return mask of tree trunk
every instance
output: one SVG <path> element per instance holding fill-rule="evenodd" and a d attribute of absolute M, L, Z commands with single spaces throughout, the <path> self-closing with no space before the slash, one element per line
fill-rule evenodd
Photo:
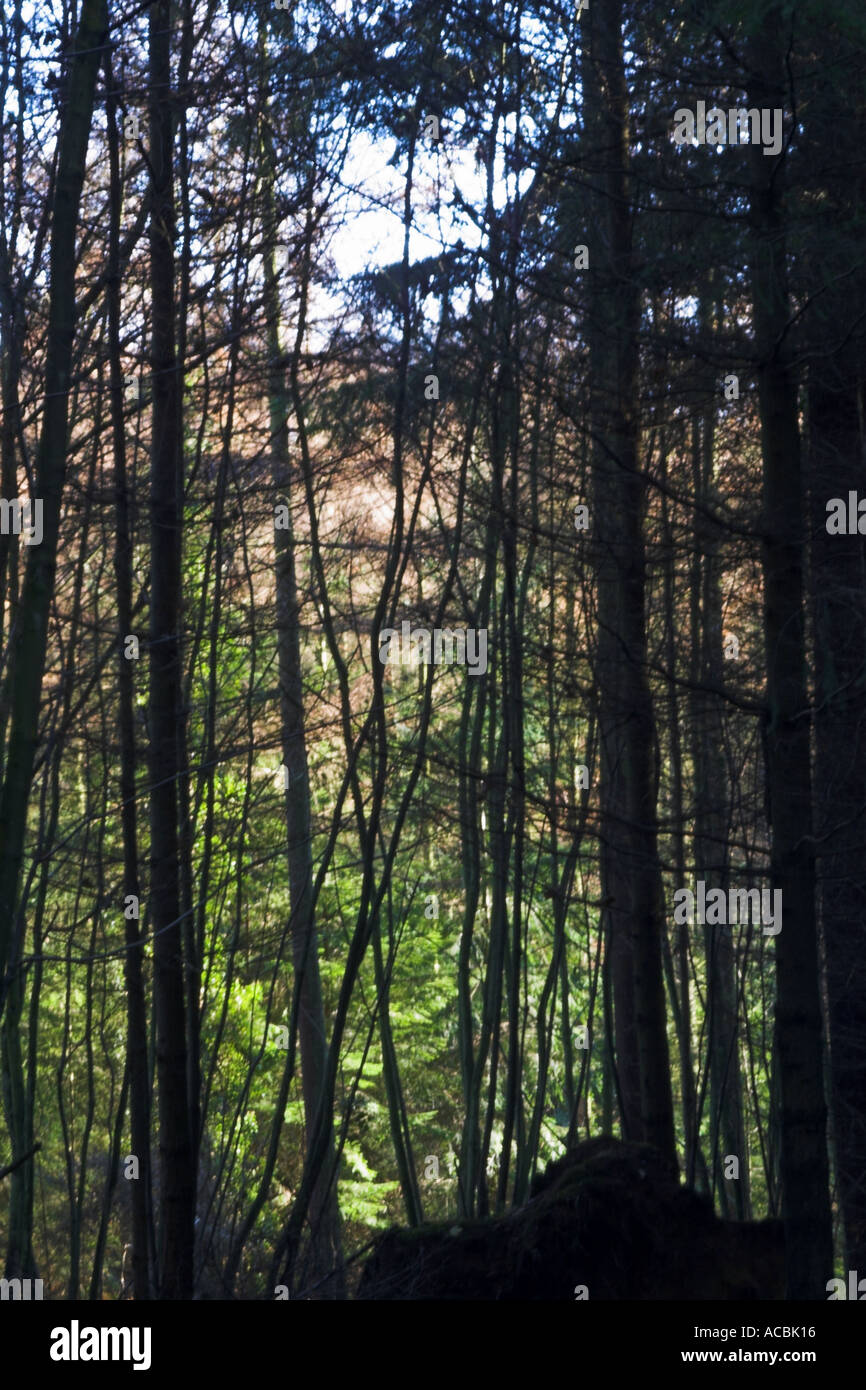
<path fill-rule="evenodd" d="M 300 637 L 300 616 L 293 535 L 290 529 L 275 529 L 277 629 L 283 767 L 288 771 L 285 802 L 293 964 L 299 997 L 298 1030 L 307 1139 L 311 1142 L 321 1101 L 328 1049 L 313 898 L 312 833 L 309 778 L 307 764 Z M 280 336 L 280 310 L 275 252 L 277 221 L 274 193 L 274 156 L 266 112 L 262 118 L 261 168 L 266 238 L 264 254 L 264 295 L 270 365 L 268 383 L 274 496 L 291 510 L 287 382 Z M 345 1298 L 340 1215 L 336 1190 L 334 1136 L 330 1129 L 325 1160 L 311 1196 L 309 1215 L 311 1234 L 307 1283 L 314 1285 L 331 1275 L 317 1291 L 317 1297 Z"/>
<path fill-rule="evenodd" d="M 863 492 L 864 464 L 862 379 L 849 362 L 837 358 L 815 364 L 810 371 L 809 411 L 812 508 L 812 580 L 815 643 L 816 765 L 815 827 L 819 848 L 818 873 L 826 966 L 834 1143 L 847 1269 L 866 1270 L 866 1119 L 864 1115 L 863 1054 L 866 1038 L 866 829 L 863 812 L 866 763 L 863 672 L 866 668 L 866 625 L 864 543 L 861 536 L 828 535 L 826 504 L 831 497 L 847 498 L 850 490 Z"/>
<path fill-rule="evenodd" d="M 866 721 L 866 543 L 861 535 L 829 535 L 827 502 L 857 492 L 862 498 L 866 481 L 866 351 L 861 320 L 866 278 L 860 248 L 863 239 L 866 178 L 859 156 L 866 131 L 866 96 L 861 68 L 835 64 L 831 56 L 839 35 L 828 27 L 825 58 L 811 102 L 806 159 L 820 193 L 826 229 L 808 262 L 815 293 L 814 356 L 809 366 L 808 443 L 811 536 L 811 595 L 814 639 L 815 777 L 813 792 L 819 897 L 826 976 L 832 1140 L 846 1269 L 866 1272 L 866 1088 L 862 1082 L 866 1041 Z"/>
<path fill-rule="evenodd" d="M 43 419 L 36 465 L 36 497 L 43 503 L 43 540 L 29 547 L 25 577 L 12 635 L 8 674 L 11 724 L 0 806 L 0 1011 L 2 1015 L 20 882 L 29 796 L 32 779 L 47 641 L 48 615 L 54 588 L 68 434 L 68 398 L 75 319 L 75 255 L 77 223 L 93 109 L 96 78 L 108 27 L 106 0 L 83 0 L 80 22 L 68 60 L 70 72 L 60 132 L 50 256 L 49 314 Z"/>
<path fill-rule="evenodd" d="M 123 899 L 125 940 L 124 965 L 127 1017 L 127 1051 L 131 1152 L 138 1159 L 139 1177 L 131 1182 L 132 1230 L 132 1284 L 135 1301 L 151 1298 L 154 1254 L 152 1246 L 151 1101 L 148 1061 L 148 1028 L 144 978 L 144 937 L 130 897 L 140 903 L 135 767 L 136 757 L 134 714 L 134 662 L 124 655 L 124 639 L 133 633 L 132 572 L 132 548 L 125 440 L 124 403 L 125 389 L 120 360 L 120 317 L 121 313 L 120 240 L 121 189 L 113 73 L 110 56 L 105 63 L 110 180 L 110 206 L 107 297 L 113 451 L 115 474 L 116 535 L 114 561 L 117 600 L 118 684 L 118 713 L 120 756 L 119 781 L 123 846 Z"/>
<path fill-rule="evenodd" d="M 656 837 L 655 725 L 646 671 L 643 520 L 645 485 L 638 468 L 638 363 L 639 287 L 633 268 L 628 143 L 628 95 L 625 81 L 619 0 L 587 10 L 583 69 L 586 147 L 592 193 L 589 200 L 589 322 L 593 496 L 592 530 L 596 560 L 597 614 L 596 672 L 599 686 L 601 787 L 602 892 L 608 919 L 622 1128 L 625 1139 L 642 1138 L 676 1159 L 662 964 L 663 892 Z"/>
<path fill-rule="evenodd" d="M 751 208 L 753 234 L 752 277 L 763 469 L 763 529 L 764 623 L 767 671 L 766 759 L 772 841 L 771 886 L 782 891 L 783 924 L 775 939 L 777 995 L 775 1027 L 780 1095 L 782 1205 L 786 1234 L 787 1299 L 825 1300 L 833 1259 L 822 1063 L 822 1037 L 815 907 L 815 851 L 812 825 L 809 710 L 804 647 L 803 576 L 804 553 L 797 381 L 788 357 L 787 334 L 790 320 L 780 156 L 772 156 L 753 146 Z M 786 104 L 784 53 L 776 44 L 784 28 L 779 9 L 767 11 L 751 50 L 750 105 L 773 109 Z"/>
<path fill-rule="evenodd" d="M 34 1139 L 32 1098 L 26 1085 L 20 1030 L 24 1004 L 24 986 L 23 975 L 19 966 L 11 980 L 7 997 L 7 1005 L 2 1025 L 2 1073 L 3 1103 L 14 1158 L 24 1154 L 32 1154 L 26 1161 L 17 1165 L 10 1174 L 9 1211 L 5 1268 L 5 1278 L 33 1278 L 37 1274 L 32 1246 L 32 1223 L 34 1180 Z"/>
<path fill-rule="evenodd" d="M 154 947 L 154 996 L 160 1132 L 160 1212 L 159 1297 L 167 1300 L 191 1299 L 193 1291 L 195 1181 L 188 1087 L 183 936 L 180 907 L 178 803 L 178 726 L 182 715 L 180 650 L 179 646 L 182 513 L 180 490 L 182 438 L 180 383 L 175 351 L 173 137 L 171 81 L 171 0 L 156 0 L 149 16 L 150 144 L 152 187 L 150 242 L 152 332 L 151 553 L 149 747 L 151 867 L 150 900 Z"/>
<path fill-rule="evenodd" d="M 705 385 L 706 400 L 698 418 L 693 421 L 693 474 L 695 509 L 694 552 L 692 567 L 692 607 L 697 621 L 693 630 L 693 694 L 690 702 L 694 774 L 694 853 L 697 878 L 727 893 L 729 882 L 729 799 L 724 754 L 723 698 L 717 693 L 724 686 L 720 538 L 711 516 L 715 498 L 714 477 L 715 410 L 711 374 Z M 732 925 L 704 925 L 707 990 L 707 1049 L 709 1070 L 711 1191 L 719 1196 L 723 1215 L 745 1219 L 748 1196 L 748 1177 L 738 1045 L 736 965 Z M 723 1159 L 728 1153 L 740 1159 L 740 1174 L 736 1180 L 725 1180 Z M 707 329 L 712 327 L 709 314 L 703 313 Z"/>

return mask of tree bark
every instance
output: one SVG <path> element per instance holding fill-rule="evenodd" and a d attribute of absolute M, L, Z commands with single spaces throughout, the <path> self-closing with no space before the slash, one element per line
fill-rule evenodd
<path fill-rule="evenodd" d="M 693 424 L 693 479 L 695 504 L 694 553 L 692 568 L 692 606 L 696 621 L 693 631 L 693 693 L 690 702 L 694 775 L 694 852 L 696 877 L 727 893 L 729 882 L 729 799 L 724 757 L 723 700 L 717 692 L 724 686 L 720 539 L 711 515 L 714 499 L 715 409 L 711 368 L 705 385 L 706 399 Z M 738 1044 L 737 984 L 733 926 L 704 924 L 707 994 L 706 1036 L 709 1072 L 711 1191 L 719 1196 L 723 1215 L 744 1220 L 748 1201 L 748 1176 Z M 725 1181 L 723 1159 L 728 1153 L 740 1159 L 739 1178 Z M 704 304 L 702 318 L 707 329 L 712 329 L 712 317 Z"/>
<path fill-rule="evenodd" d="M 751 196 L 753 317 L 758 363 L 758 392 L 763 463 L 763 528 L 764 624 L 767 673 L 765 745 L 771 828 L 771 886 L 782 891 L 783 924 L 775 940 L 777 993 L 775 1029 L 780 1096 L 782 1206 L 786 1235 L 787 1298 L 824 1300 L 833 1262 L 829 1193 L 816 923 L 815 847 L 812 823 L 809 704 L 806 677 L 803 598 L 804 535 L 796 372 L 790 362 L 786 336 L 791 316 L 787 286 L 782 180 L 784 153 L 774 157 L 753 146 Z M 766 12 L 751 48 L 750 105 L 772 109 L 786 105 L 784 53 L 777 44 L 783 27 L 781 11 L 773 7 Z"/>
<path fill-rule="evenodd" d="M 593 496 L 592 526 L 596 564 L 597 620 L 596 670 L 599 688 L 600 788 L 602 891 L 608 923 L 623 1137 L 649 1141 L 676 1160 L 662 964 L 663 892 L 656 837 L 655 730 L 651 696 L 646 674 L 644 526 L 645 483 L 639 471 L 638 366 L 639 287 L 633 266 L 628 139 L 628 95 L 625 77 L 619 0 L 584 12 L 585 40 L 583 67 L 585 130 L 591 184 L 587 239 L 590 255 L 588 276 Z"/>
<path fill-rule="evenodd" d="M 131 915 L 130 896 L 140 903 L 136 790 L 136 751 L 134 709 L 134 662 L 124 655 L 124 639 L 133 633 L 132 566 L 129 484 L 127 475 L 124 409 L 125 386 L 120 360 L 120 327 L 121 303 L 120 246 L 121 189 L 116 106 L 111 59 L 106 57 L 105 71 L 110 180 L 110 198 L 107 296 L 112 435 L 115 476 L 116 535 L 114 561 L 117 601 L 118 716 L 120 755 L 119 782 L 123 847 L 123 897 L 125 941 L 124 964 L 127 1017 L 127 1054 L 131 1152 L 138 1159 L 139 1177 L 131 1183 L 132 1231 L 132 1288 L 136 1302 L 151 1298 L 154 1256 L 152 1235 L 151 1098 L 148 1059 L 148 1026 L 144 978 L 144 939 L 139 917 Z"/>
<path fill-rule="evenodd" d="M 812 598 L 814 615 L 816 731 L 815 825 L 819 854 L 817 866 L 826 964 L 833 1136 L 847 1269 L 866 1270 L 866 1120 L 863 1079 L 866 1036 L 866 824 L 863 817 L 866 782 L 866 717 L 864 713 L 863 673 L 866 668 L 866 624 L 864 543 L 861 536 L 829 535 L 826 530 L 826 500 L 863 489 L 863 382 L 861 365 L 837 359 L 812 365 L 809 386 L 810 480 L 812 495 Z"/>
<path fill-rule="evenodd" d="M 96 77 L 108 28 L 106 0 L 83 0 L 78 28 L 69 56 L 69 75 L 64 113 L 61 123 L 49 270 L 49 313 L 43 420 L 36 465 L 36 497 L 43 503 L 43 540 L 29 547 L 25 577 L 10 643 L 9 690 L 11 723 L 0 805 L 0 1012 L 2 1016 L 20 883 L 28 805 L 36 747 L 40 699 L 45 664 L 49 608 L 54 590 L 68 430 L 68 397 L 75 322 L 75 252 L 77 224 L 93 110 Z"/>
<path fill-rule="evenodd" d="M 183 936 L 180 907 L 178 799 L 178 730 L 183 711 L 179 637 L 182 517 L 181 476 L 182 428 L 180 381 L 175 349 L 173 135 L 171 71 L 171 0 L 155 0 L 149 15 L 150 143 L 152 202 L 150 225 L 152 416 L 150 514 L 151 526 L 151 562 L 149 724 L 151 911 L 154 946 L 154 1000 L 158 1083 L 161 1210 L 158 1287 L 160 1299 L 179 1300 L 192 1298 L 195 1200 L 194 1147 L 187 1079 L 187 1047 Z"/>
<path fill-rule="evenodd" d="M 285 802 L 293 964 L 299 997 L 298 1031 L 307 1140 L 311 1142 L 323 1093 L 327 1053 L 327 1039 L 319 960 L 319 948 L 313 904 L 312 826 L 305 730 L 299 606 L 293 530 L 275 529 L 277 630 L 282 756 L 288 779 Z M 262 115 L 261 168 L 265 226 L 264 295 L 269 361 L 268 389 L 274 496 L 287 507 L 291 526 L 291 501 L 287 381 L 280 336 L 280 310 L 275 250 L 278 225 L 274 192 L 275 162 L 267 110 Z M 336 1185 L 333 1128 L 329 1130 L 326 1154 L 310 1199 L 309 1220 L 311 1229 L 309 1283 L 317 1286 L 321 1297 L 345 1298 L 341 1226 Z"/>

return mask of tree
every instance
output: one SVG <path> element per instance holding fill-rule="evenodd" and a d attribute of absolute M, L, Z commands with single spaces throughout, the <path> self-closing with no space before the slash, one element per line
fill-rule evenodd
<path fill-rule="evenodd" d="M 608 923 L 608 951 L 612 973 L 620 1111 L 624 1138 L 642 1138 L 675 1156 L 673 1104 L 670 1082 L 662 968 L 663 894 L 655 831 L 654 718 L 646 671 L 643 522 L 645 487 L 638 460 L 638 350 L 639 296 L 632 258 L 632 220 L 628 158 L 628 96 L 624 73 L 621 6 L 616 4 L 589 12 L 583 66 L 587 166 L 597 190 L 589 200 L 589 220 L 599 231 L 590 251 L 592 269 L 588 305 L 593 453 L 593 514 L 597 596 L 596 665 L 600 710 L 602 887 Z"/>
<path fill-rule="evenodd" d="M 788 1298 L 824 1299 L 832 1265 L 832 1232 L 830 1214 L 817 939 L 815 861 L 811 793 L 809 698 L 806 677 L 803 588 L 804 522 L 796 373 L 786 338 L 790 320 L 783 192 L 784 153 L 771 155 L 756 145 L 752 151 L 752 289 L 763 464 L 764 544 L 763 549 L 765 654 L 767 665 L 767 707 L 765 731 L 773 883 L 783 894 L 784 925 L 776 940 L 776 1045 L 780 1085 L 781 1156 Z M 750 50 L 750 98 L 757 108 L 782 109 L 786 94 L 781 11 L 772 3 L 763 8 Z"/>
<path fill-rule="evenodd" d="M 178 759 L 179 730 L 183 719 L 179 626 L 182 542 L 182 467 L 181 368 L 176 355 L 174 246 L 175 226 L 173 159 L 174 131 L 171 61 L 171 0 L 156 0 L 149 15 L 150 142 L 151 195 L 150 244 L 152 419 L 150 504 L 151 550 L 149 729 L 150 888 L 149 900 L 154 948 L 154 1002 L 160 1133 L 160 1237 L 158 1286 L 160 1299 L 180 1299 L 192 1297 L 195 1200 L 195 1137 L 192 1131 L 193 1099 L 188 1092 L 184 937 L 181 918 L 178 781 L 189 773 Z"/>

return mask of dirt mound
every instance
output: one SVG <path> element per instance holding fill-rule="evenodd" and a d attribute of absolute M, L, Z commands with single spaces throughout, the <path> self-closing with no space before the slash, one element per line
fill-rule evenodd
<path fill-rule="evenodd" d="M 702 1300 L 771 1299 L 784 1297 L 783 1238 L 780 1222 L 738 1223 L 719 1220 L 707 1198 L 679 1185 L 676 1173 L 662 1155 L 649 1146 L 602 1138 L 580 1144 L 535 1179 L 527 1204 L 501 1217 L 423 1226 L 413 1230 L 396 1228 L 384 1234 L 364 1268 L 356 1297 L 369 1300 L 499 1300 L 568 1301 L 576 1298 L 576 1287 L 585 1286 L 590 1300 Z"/>

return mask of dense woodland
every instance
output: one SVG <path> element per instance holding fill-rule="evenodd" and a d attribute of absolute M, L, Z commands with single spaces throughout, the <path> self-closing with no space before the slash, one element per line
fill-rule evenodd
<path fill-rule="evenodd" d="M 823 1300 L 830 1277 L 866 1268 L 866 598 L 858 488 L 866 495 L 866 14 L 856 0 L 552 0 L 312 0 L 294 5 L 255 0 L 6 0 L 0 34 L 0 365 L 3 532 L 0 536 L 0 998 L 2 1045 L 0 1240 L 7 1278 L 41 1277 L 47 1299 L 350 1298 L 370 1242 L 387 1226 L 493 1217 L 526 1203 L 534 1177 L 581 1139 L 607 1134 L 652 1145 L 728 1220 L 784 1219 L 788 1297 Z M 739 142 L 673 138 L 676 112 L 744 109 Z M 781 914 L 719 913 L 754 889 Z M 746 122 L 746 109 L 780 114 L 778 143 Z"/>

